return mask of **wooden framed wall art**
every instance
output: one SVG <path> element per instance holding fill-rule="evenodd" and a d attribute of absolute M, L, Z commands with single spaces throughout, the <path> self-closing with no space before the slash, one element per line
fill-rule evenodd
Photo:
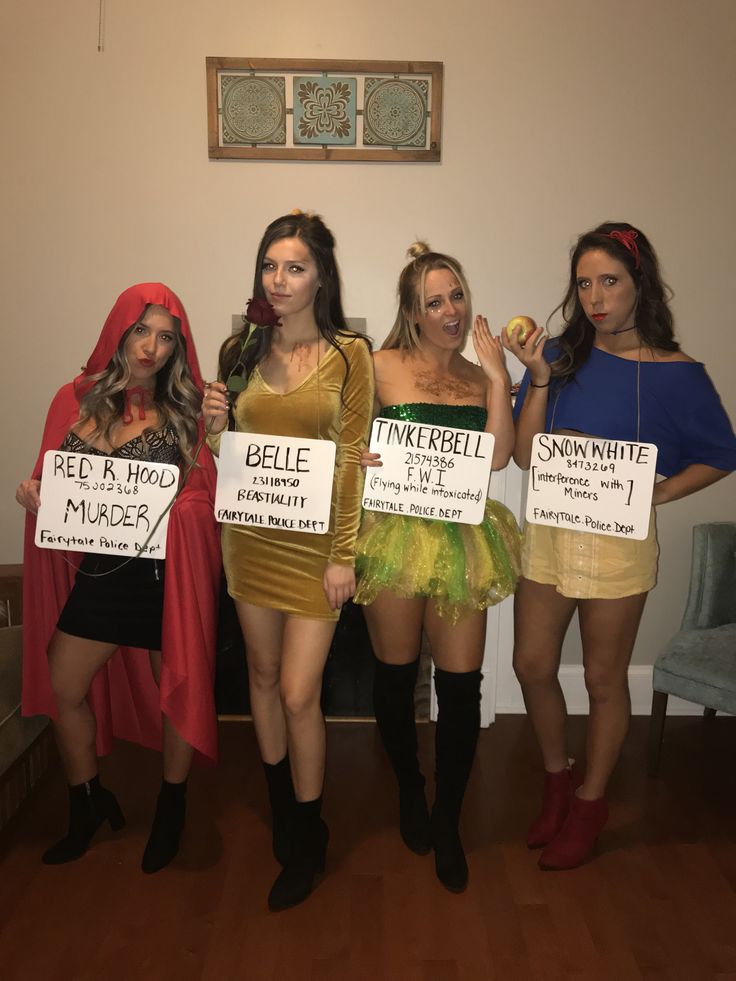
<path fill-rule="evenodd" d="M 440 161 L 443 70 L 442 62 L 419 62 L 275 59 L 207 57 L 206 61 L 209 157 L 213 159 L 272 159 L 385 161 L 408 162 Z"/>

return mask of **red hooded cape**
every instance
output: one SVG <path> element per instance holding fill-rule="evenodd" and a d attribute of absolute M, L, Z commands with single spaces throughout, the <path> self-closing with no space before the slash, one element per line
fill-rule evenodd
<path fill-rule="evenodd" d="M 120 647 L 93 680 L 87 700 L 97 719 L 97 751 L 101 756 L 111 751 L 113 738 L 120 737 L 159 750 L 162 745 L 161 713 L 165 714 L 183 738 L 211 763 L 217 760 L 217 739 L 214 688 L 215 645 L 221 561 L 218 529 L 214 517 L 215 465 L 206 445 L 170 513 L 167 540 L 163 625 L 161 688 L 154 683 L 147 652 Z M 37 548 L 34 543 L 36 520 L 29 512 L 26 518 L 24 558 L 24 648 L 22 714 L 56 716 L 56 707 L 48 670 L 47 647 L 72 586 L 82 554 Z M 40 479 L 45 451 L 58 448 L 80 415 L 80 399 L 93 384 L 89 377 L 105 369 L 126 330 L 141 317 L 147 304 L 159 304 L 179 319 L 193 381 L 201 392 L 203 383 L 186 313 L 178 297 L 161 283 L 148 283 L 131 287 L 119 296 L 105 323 L 97 343 L 82 373 L 58 392 L 49 409 L 39 455 L 31 477 Z"/>

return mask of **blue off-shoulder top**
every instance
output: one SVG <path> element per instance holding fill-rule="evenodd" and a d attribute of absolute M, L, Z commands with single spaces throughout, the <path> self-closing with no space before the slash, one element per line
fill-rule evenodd
<path fill-rule="evenodd" d="M 587 361 L 577 371 L 573 380 L 564 383 L 553 379 L 548 398 L 546 428 L 577 430 L 601 438 L 654 443 L 658 447 L 657 472 L 668 478 L 696 462 L 727 471 L 736 470 L 736 437 L 727 414 L 703 364 L 695 362 L 641 362 L 639 381 L 640 427 L 637 437 L 637 384 L 638 362 L 630 360 L 593 348 Z M 526 371 L 514 407 L 514 419 L 518 418 L 528 389 L 529 375 Z M 553 362 L 559 355 L 559 346 L 548 342 L 544 354 L 546 361 Z"/>

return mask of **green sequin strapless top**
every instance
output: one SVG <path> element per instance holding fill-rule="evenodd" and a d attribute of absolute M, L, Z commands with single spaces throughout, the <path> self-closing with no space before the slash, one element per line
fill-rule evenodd
<path fill-rule="evenodd" d="M 418 402 L 383 406 L 379 413 L 380 417 L 394 420 L 435 425 L 479 431 L 484 431 L 487 420 L 487 409 L 477 406 L 465 405 L 438 404 Z"/>

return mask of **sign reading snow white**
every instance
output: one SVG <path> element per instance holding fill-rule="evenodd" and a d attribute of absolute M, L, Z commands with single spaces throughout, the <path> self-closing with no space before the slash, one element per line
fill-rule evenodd
<path fill-rule="evenodd" d="M 367 468 L 362 504 L 365 509 L 478 525 L 483 519 L 491 471 L 494 437 L 489 433 L 379 418 L 373 422 L 370 450 L 381 454 L 382 468 Z"/>
<path fill-rule="evenodd" d="M 41 481 L 41 504 L 37 518 L 35 544 L 40 547 L 96 553 L 160 559 L 165 558 L 168 511 L 157 525 L 178 488 L 179 470 L 175 465 L 70 452 L 50 450 L 45 453 Z"/>
<path fill-rule="evenodd" d="M 336 448 L 334 441 L 272 435 L 225 432 L 221 440 L 214 516 L 221 522 L 322 534 L 328 533 Z"/>
<path fill-rule="evenodd" d="M 535 436 L 533 441 L 526 511 L 526 517 L 529 522 L 640 540 L 647 538 L 656 468 L 657 448 L 655 444 L 542 433 Z"/>

